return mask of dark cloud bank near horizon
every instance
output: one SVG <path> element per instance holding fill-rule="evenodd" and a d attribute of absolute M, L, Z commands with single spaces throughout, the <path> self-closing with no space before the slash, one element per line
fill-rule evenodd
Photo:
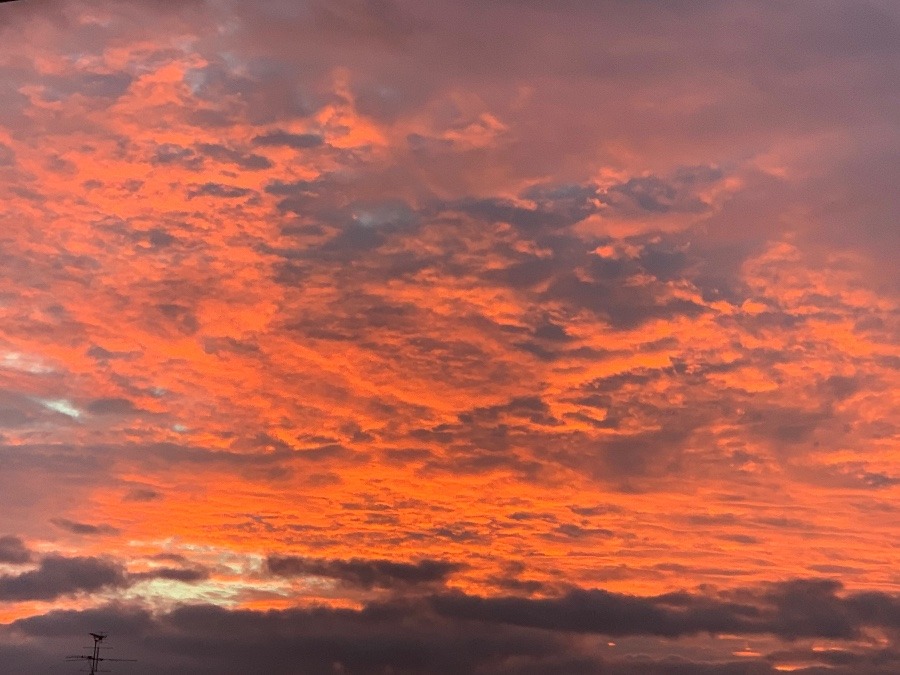
<path fill-rule="evenodd" d="M 859 638 L 876 634 L 896 635 L 900 628 L 900 596 L 879 592 L 848 592 L 834 579 L 802 579 L 705 595 L 683 592 L 643 597 L 592 589 L 573 589 L 553 597 L 475 596 L 440 587 L 456 567 L 438 560 L 403 563 L 380 560 L 316 560 L 293 557 L 270 557 L 270 574 L 334 578 L 368 591 L 375 587 L 389 591 L 379 599 L 364 600 L 360 609 L 316 607 L 261 611 L 233 609 L 212 605 L 186 605 L 156 612 L 120 601 L 86 610 L 54 610 L 0 626 L 0 648 L 7 673 L 28 673 L 58 670 L 61 654 L 73 652 L 89 630 L 109 630 L 117 655 L 140 659 L 136 664 L 119 665 L 116 672 L 142 673 L 346 673 L 351 674 L 560 673 L 759 675 L 778 672 L 774 666 L 786 662 L 812 664 L 796 671 L 805 675 L 888 674 L 900 667 L 900 651 Z M 152 578 L 191 583 L 204 579 L 204 574 L 168 568 L 143 575 L 129 575 L 115 561 L 46 556 L 35 570 L 0 577 L 0 600 L 49 599 L 66 594 L 99 592 Z M 770 638 L 771 651 L 752 658 L 693 660 L 677 654 L 678 639 L 707 635 L 747 639 Z M 617 657 L 611 649 L 602 653 L 593 640 L 652 638 L 644 655 Z M 4 538 L 9 561 L 24 562 L 20 547 Z M 834 647 L 825 651 L 812 649 L 813 640 L 828 640 Z"/>

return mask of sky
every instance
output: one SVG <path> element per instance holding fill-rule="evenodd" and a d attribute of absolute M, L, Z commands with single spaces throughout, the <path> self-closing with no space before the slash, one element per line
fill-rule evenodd
<path fill-rule="evenodd" d="M 89 632 L 107 631 L 116 673 L 624 675 L 874 675 L 900 672 L 900 275 L 900 5 L 894 0 L 491 0 L 22 0 L 0 4 L 0 653 L 5 673 L 73 673 L 63 658 L 91 645 Z"/>

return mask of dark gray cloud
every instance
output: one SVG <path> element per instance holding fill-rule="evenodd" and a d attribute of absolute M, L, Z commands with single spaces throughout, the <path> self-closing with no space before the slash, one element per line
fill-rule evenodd
<path fill-rule="evenodd" d="M 197 150 L 203 155 L 218 161 L 230 163 L 246 170 L 261 170 L 271 168 L 273 163 L 267 158 L 260 155 L 245 152 L 219 144 L 205 143 L 201 143 L 196 146 Z"/>
<path fill-rule="evenodd" d="M 0 600 L 9 601 L 41 600 L 48 601 L 66 595 L 95 592 L 106 588 L 126 586 L 126 575 L 121 565 L 112 561 L 94 557 L 76 557 L 48 556 L 41 560 L 37 569 L 16 575 L 0 576 Z"/>
<path fill-rule="evenodd" d="M 663 178 L 652 175 L 631 178 L 626 182 L 610 186 L 596 197 L 600 202 L 625 215 L 663 214 L 673 212 L 699 213 L 709 208 L 708 204 L 695 194 L 695 190 L 709 185 L 722 178 L 722 172 L 712 167 L 681 167 L 671 177 Z"/>
<path fill-rule="evenodd" d="M 540 201 L 535 208 L 531 208 L 520 206 L 509 200 L 494 198 L 473 199 L 468 198 L 444 206 L 448 210 L 458 211 L 491 223 L 506 223 L 526 233 L 534 233 L 562 228 L 576 223 L 597 209 L 588 201 L 579 202 L 565 201 L 558 203 L 554 201 Z"/>
<path fill-rule="evenodd" d="M 199 170 L 202 166 L 202 157 L 197 154 L 193 149 L 173 144 L 163 144 L 156 147 L 153 155 L 150 159 L 151 163 L 159 165 L 170 165 L 175 164 L 180 165 L 191 170 Z"/>
<path fill-rule="evenodd" d="M 158 316 L 162 321 L 163 325 L 168 324 L 174 331 L 186 334 L 195 334 L 199 327 L 199 323 L 195 314 L 192 308 L 186 305 L 175 302 L 166 302 L 155 305 L 154 309 L 158 312 Z"/>
<path fill-rule="evenodd" d="M 729 597 L 714 598 L 678 593 L 643 598 L 597 590 L 574 590 L 559 598 L 533 599 L 510 596 L 483 598 L 456 593 L 432 598 L 433 606 L 440 614 L 458 618 L 567 632 L 612 635 L 650 635 L 674 637 L 699 633 L 750 635 L 768 633 L 789 640 L 808 637 L 854 640 L 865 626 L 895 631 L 900 625 L 900 597 L 880 592 L 864 592 L 839 595 L 843 585 L 834 580 L 795 580 L 772 585 L 768 590 L 732 593 Z"/>
<path fill-rule="evenodd" d="M 0 536 L 0 562 L 14 564 L 23 564 L 29 562 L 32 558 L 32 553 L 26 546 L 21 538 L 11 535 Z"/>
<path fill-rule="evenodd" d="M 243 197 L 253 194 L 253 190 L 236 186 L 209 182 L 189 189 L 187 194 L 189 198 L 193 198 L 203 196 L 231 199 Z"/>
<path fill-rule="evenodd" d="M 112 99 L 117 99 L 127 91 L 134 79 L 131 74 L 124 72 L 103 73 L 79 72 L 74 76 L 59 77 L 53 76 L 45 77 L 43 96 L 48 101 L 63 101 L 76 94 L 91 98 Z"/>
<path fill-rule="evenodd" d="M 300 134 L 287 132 L 282 130 L 275 130 L 264 134 L 256 136 L 251 140 L 254 145 L 266 147 L 287 147 L 295 149 L 307 149 L 319 147 L 324 144 L 324 139 L 321 135 L 313 133 L 304 133 Z"/>
<path fill-rule="evenodd" d="M 176 581 L 184 583 L 193 583 L 205 580 L 209 578 L 209 571 L 201 567 L 161 567 L 144 572 L 128 574 L 128 579 L 129 583 L 135 583 L 143 581 L 160 579 L 161 580 Z"/>
<path fill-rule="evenodd" d="M 485 598 L 455 593 L 417 599 L 370 603 L 357 610 L 320 607 L 262 611 L 234 610 L 205 605 L 181 607 L 167 613 L 153 613 L 119 604 L 83 611 L 59 610 L 22 619 L 0 629 L 0 646 L 15 642 L 25 649 L 14 654 L 34 666 L 53 654 L 46 647 L 83 639 L 86 625 L 115 626 L 114 640 L 118 652 L 140 660 L 131 667 L 136 673 L 263 671 L 274 674 L 302 672 L 314 674 L 341 672 L 365 675 L 387 672 L 432 675 L 458 673 L 523 675 L 541 673 L 584 673 L 684 675 L 773 675 L 779 663 L 809 663 L 808 675 L 824 673 L 821 668 L 832 666 L 831 674 L 887 675 L 898 662 L 898 650 L 854 641 L 864 627 L 893 631 L 900 627 L 900 599 L 880 592 L 844 594 L 837 583 L 817 580 L 799 580 L 765 588 L 745 589 L 720 597 L 681 593 L 642 597 L 592 590 L 575 590 L 557 598 L 531 599 L 512 596 Z M 731 660 L 671 655 L 671 641 L 660 647 L 644 641 L 644 650 L 627 658 L 578 640 L 577 635 L 674 637 L 708 632 L 743 637 L 770 634 L 784 639 L 785 648 L 753 659 Z M 814 652 L 791 640 L 804 637 L 845 640 L 834 651 Z"/>
<path fill-rule="evenodd" d="M 22 427 L 33 421 L 39 411 L 30 402 L 23 400 L 8 400 L 15 397 L 3 397 L 7 399 L 7 405 L 0 409 L 0 428 L 11 428 Z"/>
<path fill-rule="evenodd" d="M 291 556 L 274 556 L 268 556 L 266 564 L 269 571 L 276 576 L 316 576 L 335 579 L 353 586 L 364 588 L 382 588 L 405 587 L 422 584 L 442 583 L 454 572 L 463 568 L 461 564 L 438 560 L 422 560 L 414 563 L 385 560 L 352 559 L 348 560 L 330 560 Z"/>
<path fill-rule="evenodd" d="M 126 359 L 133 358 L 139 355 L 139 352 L 112 351 L 104 348 L 98 345 L 93 345 L 84 353 L 90 357 L 101 361 L 105 361 L 113 359 Z"/>
<path fill-rule="evenodd" d="M 582 273 L 562 272 L 551 284 L 546 293 L 548 298 L 591 311 L 614 327 L 621 329 L 632 329 L 654 319 L 664 319 L 673 320 L 680 316 L 695 317 L 708 311 L 705 306 L 692 300 L 671 297 L 663 284 L 655 277 L 645 283 L 626 283 L 629 278 L 636 281 L 638 270 L 643 267 L 634 261 L 590 261 Z"/>
<path fill-rule="evenodd" d="M 411 605 L 373 604 L 363 610 L 303 609 L 264 612 L 227 610 L 213 606 L 192 606 L 155 616 L 129 607 L 113 606 L 83 612 L 59 611 L 19 621 L 0 633 L 0 644 L 6 643 L 11 631 L 27 638 L 33 651 L 19 657 L 31 659 L 29 672 L 40 672 L 59 660 L 58 653 L 41 653 L 48 641 L 71 654 L 72 647 L 61 646 L 84 640 L 87 625 L 115 626 L 110 636 L 119 654 L 139 659 L 129 670 L 137 674 L 186 672 L 207 674 L 245 670 L 283 675 L 299 671 L 313 675 L 344 673 L 367 675 L 388 672 L 409 675 L 453 675 L 459 673 L 487 673 L 510 659 L 528 660 L 546 658 L 564 651 L 566 640 L 539 632 L 499 627 L 486 634 L 479 625 L 452 625 Z"/>
<path fill-rule="evenodd" d="M 162 494 L 155 490 L 147 488 L 132 488 L 124 495 L 123 500 L 126 501 L 143 503 L 155 501 L 162 499 Z"/>
<path fill-rule="evenodd" d="M 433 601 L 437 613 L 457 618 L 575 633 L 596 633 L 614 636 L 642 634 L 671 637 L 702 632 L 753 632 L 758 609 L 751 605 L 713 603 L 701 598 L 695 599 L 688 596 L 671 596 L 648 599 L 600 591 L 587 591 L 572 591 L 562 598 L 548 599 L 531 599 L 516 597 L 481 598 L 459 594 L 435 597 Z"/>
<path fill-rule="evenodd" d="M 133 414 L 139 412 L 132 401 L 124 398 L 108 397 L 110 398 L 101 398 L 90 401 L 87 405 L 87 410 L 93 414 L 102 415 L 124 415 Z"/>
<path fill-rule="evenodd" d="M 113 535 L 118 534 L 120 530 L 107 524 L 94 524 L 78 522 L 63 518 L 55 518 L 50 521 L 58 527 L 71 533 L 90 536 L 97 535 Z"/>
<path fill-rule="evenodd" d="M 47 555 L 40 559 L 36 568 L 17 574 L 0 576 L 0 600 L 15 602 L 33 600 L 50 601 L 60 597 L 81 594 L 88 594 L 111 589 L 123 589 L 138 583 L 157 579 L 187 583 L 195 583 L 209 578 L 209 571 L 205 568 L 180 559 L 176 560 L 181 566 L 156 567 L 146 571 L 129 573 L 121 562 L 110 558 L 84 557 L 68 557 L 57 555 Z M 2 537 L 0 541 L 0 562 L 15 564 L 26 564 L 36 557 L 15 537 Z M 80 528 L 85 527 L 73 522 Z"/>

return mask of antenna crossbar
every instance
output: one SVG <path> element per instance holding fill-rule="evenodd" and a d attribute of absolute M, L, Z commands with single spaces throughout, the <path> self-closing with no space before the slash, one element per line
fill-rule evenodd
<path fill-rule="evenodd" d="M 95 675 L 101 672 L 111 672 L 107 670 L 101 670 L 100 666 L 101 662 L 136 662 L 136 659 L 101 657 L 100 652 L 102 641 L 107 638 L 108 634 L 101 632 L 96 633 L 90 633 L 94 641 L 93 649 L 91 654 L 71 655 L 64 658 L 68 661 L 90 661 L 90 668 L 89 675 Z"/>

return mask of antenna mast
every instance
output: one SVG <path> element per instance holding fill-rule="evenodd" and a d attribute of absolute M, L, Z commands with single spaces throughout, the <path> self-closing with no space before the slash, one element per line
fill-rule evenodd
<path fill-rule="evenodd" d="M 65 657 L 67 661 L 76 661 L 85 660 L 90 662 L 90 668 L 89 675 L 95 675 L 101 672 L 110 672 L 108 671 L 101 671 L 100 667 L 100 663 L 106 661 L 129 662 L 136 662 L 136 659 L 128 659 L 106 658 L 100 656 L 101 642 L 107 637 L 107 633 L 90 633 L 94 641 L 93 651 L 91 655 L 74 655 Z"/>

